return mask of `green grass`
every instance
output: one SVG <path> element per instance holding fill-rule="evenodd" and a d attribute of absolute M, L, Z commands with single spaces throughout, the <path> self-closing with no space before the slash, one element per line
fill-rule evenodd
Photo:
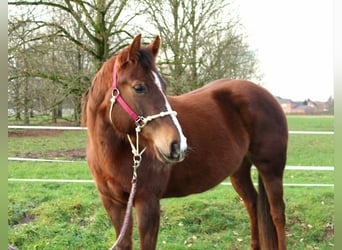
<path fill-rule="evenodd" d="M 24 161 L 20 162 L 16 161 L 9 161 L 9 167 L 8 178 L 19 178 L 26 179 L 24 178 L 41 179 L 58 179 L 91 180 L 92 178 L 89 169 L 86 162 L 63 163 L 47 162 L 34 162 Z"/>
<path fill-rule="evenodd" d="M 42 154 L 46 153 L 47 154 L 51 151 L 67 150 L 72 149 L 85 149 L 87 135 L 85 131 L 58 131 L 55 135 L 45 136 L 40 136 L 18 137 L 10 137 L 8 144 L 8 157 L 23 157 L 26 153 L 37 154 Z M 63 159 L 63 157 L 59 157 L 59 159 Z M 15 131 L 14 129 L 9 131 Z"/>
<path fill-rule="evenodd" d="M 287 118 L 289 129 L 289 130 L 318 131 L 334 131 L 334 117 L 332 116 L 323 116 L 301 115 L 288 115 Z"/>
<path fill-rule="evenodd" d="M 99 201 L 94 184 L 24 183 L 10 183 L 9 188 L 12 194 L 9 200 L 11 208 L 9 212 L 9 241 L 21 249 L 108 249 L 114 241 L 113 229 Z M 162 200 L 162 215 L 160 231 L 157 249 L 184 249 L 190 247 L 194 249 L 248 249 L 250 240 L 248 218 L 242 203 L 231 187 L 220 186 L 208 192 L 184 198 Z M 333 208 L 334 200 L 332 188 L 317 188 L 314 193 L 312 188 L 305 188 L 285 187 L 285 199 L 287 206 L 287 225 L 289 249 L 332 249 L 333 238 L 329 233 L 329 227 L 333 222 Z M 138 243 L 137 230 L 135 229 L 134 235 L 136 250 Z"/>
<path fill-rule="evenodd" d="M 13 182 L 9 181 L 8 186 L 8 241 L 20 249 L 108 249 L 115 240 L 113 228 L 102 206 L 94 183 L 69 183 Z M 231 186 L 221 185 L 207 192 L 182 198 L 161 200 L 162 216 L 157 250 L 192 249 L 249 249 L 250 234 L 248 216 L 242 202 Z M 287 239 L 288 249 L 333 249 L 334 237 L 332 227 L 334 220 L 334 187 L 284 187 L 284 197 L 286 204 L 287 228 L 288 235 Z M 333 135 L 290 135 L 287 165 L 311 165 L 334 166 L 333 157 Z M 55 135 L 36 137 L 8 138 L 8 156 L 25 156 L 28 152 L 50 156 L 52 151 L 59 150 L 79 149 L 85 147 L 86 135 L 84 131 L 72 132 L 68 131 Z M 64 179 L 92 179 L 86 162 L 68 163 L 25 162 L 9 161 L 8 178 Z M 306 130 L 333 131 L 333 117 L 288 116 L 289 130 Z M 300 171 L 286 170 L 284 177 L 284 183 L 333 183 L 333 171 Z M 135 226 L 134 235 L 135 249 L 138 249 L 139 240 L 138 233 Z M 257 174 L 255 170 L 251 173 L 256 181 Z"/>
<path fill-rule="evenodd" d="M 287 165 L 308 166 L 317 166 L 318 164 L 322 166 L 334 166 L 334 135 L 301 135 L 303 134 L 295 135 L 291 134 L 289 137 Z"/>
<path fill-rule="evenodd" d="M 334 166 L 334 135 L 316 135 L 294 134 L 289 134 L 289 143 L 288 150 L 287 165 L 302 166 Z M 334 120 L 332 116 L 287 116 L 289 131 L 334 131 Z"/>
<path fill-rule="evenodd" d="M 46 183 L 9 183 L 9 189 L 12 195 L 9 196 L 9 203 L 11 208 L 9 211 L 9 242 L 21 249 L 104 249 L 104 242 L 101 244 L 105 230 L 110 231 L 111 226 L 105 213 L 102 208 L 98 198 L 97 191 L 92 183 L 88 184 Z"/>

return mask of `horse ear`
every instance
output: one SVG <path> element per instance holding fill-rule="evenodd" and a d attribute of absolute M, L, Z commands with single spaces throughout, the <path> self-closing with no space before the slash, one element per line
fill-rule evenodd
<path fill-rule="evenodd" d="M 134 62 L 138 61 L 140 48 L 141 48 L 141 34 L 138 34 L 134 39 L 131 45 L 129 46 L 128 51 L 128 61 L 132 61 Z"/>
<path fill-rule="evenodd" d="M 148 48 L 152 51 L 154 57 L 156 57 L 159 51 L 160 45 L 160 37 L 158 36 L 157 35 L 153 42 L 149 45 L 148 44 Z"/>

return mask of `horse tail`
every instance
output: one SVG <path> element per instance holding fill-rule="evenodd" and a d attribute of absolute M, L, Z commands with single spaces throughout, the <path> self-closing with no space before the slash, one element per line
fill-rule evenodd
<path fill-rule="evenodd" d="M 258 187 L 259 191 L 257 204 L 258 228 L 259 235 L 260 249 L 265 250 L 274 250 L 278 249 L 278 241 L 277 236 L 276 229 L 271 216 L 270 211 L 270 207 L 269 202 L 262 179 L 259 174 L 258 180 L 259 179 Z"/>

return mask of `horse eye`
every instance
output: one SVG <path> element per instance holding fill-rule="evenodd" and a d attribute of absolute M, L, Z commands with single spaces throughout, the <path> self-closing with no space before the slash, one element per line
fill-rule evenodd
<path fill-rule="evenodd" d="M 141 94 L 145 92 L 146 88 L 143 84 L 137 84 L 133 86 L 134 91 L 139 94 Z"/>

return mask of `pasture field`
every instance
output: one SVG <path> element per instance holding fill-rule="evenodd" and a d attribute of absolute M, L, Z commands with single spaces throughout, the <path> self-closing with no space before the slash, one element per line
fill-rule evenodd
<path fill-rule="evenodd" d="M 94 183 L 26 182 L 14 181 L 10 179 L 47 179 L 88 180 L 92 179 L 86 163 L 84 162 L 86 137 L 86 131 L 35 131 L 9 130 L 8 157 L 19 157 L 76 160 L 72 163 L 9 161 L 8 172 L 8 198 L 9 202 L 8 213 L 8 242 L 21 250 L 27 249 L 108 249 L 115 240 L 113 228 L 100 202 Z M 249 249 L 250 236 L 248 215 L 241 200 L 230 185 L 220 185 L 202 194 L 192 195 L 184 198 L 166 199 L 161 202 L 162 215 L 157 250 L 194 249 L 198 250 L 211 249 Z M 334 249 L 334 188 L 330 186 L 324 187 L 310 187 L 284 186 L 286 207 L 288 249 Z M 334 135 L 296 135 L 289 135 L 288 161 L 286 165 L 297 166 L 334 166 Z M 289 130 L 322 131 L 333 131 L 333 116 L 288 116 Z M 284 180 L 285 184 L 334 184 L 333 171 L 308 171 L 286 170 Z M 139 240 L 136 228 L 134 234 L 135 249 L 138 249 Z M 255 181 L 257 176 L 256 171 L 251 171 Z M 225 182 L 230 183 L 228 178 Z"/>

